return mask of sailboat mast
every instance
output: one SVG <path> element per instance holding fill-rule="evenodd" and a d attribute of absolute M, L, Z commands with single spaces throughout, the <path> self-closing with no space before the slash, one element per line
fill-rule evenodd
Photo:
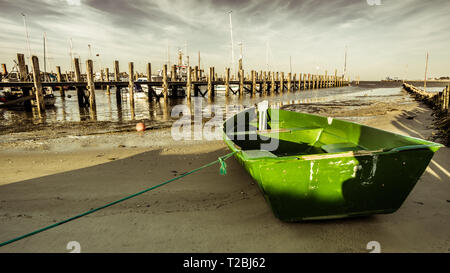
<path fill-rule="evenodd" d="M 292 74 L 292 67 L 291 56 L 289 56 L 289 60 L 290 70 L 291 76 Z"/>
<path fill-rule="evenodd" d="M 347 45 L 345 49 L 345 54 L 344 65 L 343 78 L 345 78 L 346 74 L 346 70 L 347 56 Z"/>
<path fill-rule="evenodd" d="M 424 91 L 426 91 L 427 74 L 428 66 L 428 61 L 429 55 L 427 51 L 426 56 L 426 63 L 425 70 L 424 85 Z"/>
<path fill-rule="evenodd" d="M 91 46 L 89 43 L 88 46 L 89 59 L 92 60 L 92 53 Z"/>
<path fill-rule="evenodd" d="M 44 78 L 46 78 L 47 72 L 46 68 L 47 64 L 47 57 L 46 40 L 46 34 L 44 31 L 43 38 L 43 45 L 44 53 L 43 51 L 44 55 Z"/>
<path fill-rule="evenodd" d="M 26 20 L 26 15 L 23 13 L 20 14 L 24 17 L 23 18 L 25 31 L 27 46 L 28 54 L 28 58 L 30 61 L 31 56 L 31 52 L 29 40 L 29 36 Z"/>
<path fill-rule="evenodd" d="M 232 67 L 233 71 L 235 69 L 234 56 L 234 45 L 232 29 L 232 19 L 231 15 L 232 11 L 230 9 L 229 14 L 229 21 L 230 27 L 231 43 L 231 55 Z"/>
<path fill-rule="evenodd" d="M 170 53 L 169 40 L 167 43 L 167 51 L 168 65 L 169 69 L 171 67 L 170 58 Z"/>
<path fill-rule="evenodd" d="M 71 37 L 69 42 L 70 48 L 70 59 L 71 71 L 74 71 L 73 64 L 73 44 L 72 39 Z"/>
<path fill-rule="evenodd" d="M 186 61 L 185 65 L 188 61 L 187 59 L 188 57 L 188 44 L 186 40 L 185 43 L 185 50 L 184 54 Z"/>

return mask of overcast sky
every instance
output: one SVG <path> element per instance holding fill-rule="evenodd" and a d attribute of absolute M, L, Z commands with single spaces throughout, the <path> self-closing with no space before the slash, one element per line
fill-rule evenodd
<path fill-rule="evenodd" d="M 43 32 L 47 36 L 50 71 L 56 65 L 61 65 L 64 70 L 70 69 L 69 40 L 73 40 L 73 53 L 84 61 L 89 57 L 88 43 L 91 45 L 95 68 L 112 66 L 113 60 L 118 59 L 121 64 L 121 71 L 126 71 L 128 61 L 134 61 L 137 71 L 144 71 L 144 63 L 151 62 L 155 70 L 168 61 L 168 49 L 173 64 L 176 60 L 176 52 L 181 49 L 190 55 L 190 65 L 197 65 L 198 51 L 201 51 L 202 67 L 216 66 L 216 71 L 223 71 L 224 67 L 231 65 L 231 45 L 229 21 L 229 11 L 232 10 L 234 49 L 236 63 L 240 53 L 239 43 L 242 42 L 244 69 L 266 70 L 268 64 L 271 70 L 289 72 L 289 60 L 291 56 L 293 72 L 316 72 L 334 74 L 335 69 L 343 73 L 345 47 L 348 46 L 347 73 L 353 78 L 357 75 L 366 80 L 377 80 L 392 76 L 422 79 L 424 75 L 426 51 L 430 53 L 429 64 L 429 76 L 450 75 L 450 0 L 302 0 L 293 1 L 277 0 L 215 0 L 211 1 L 189 0 L 170 1 L 156 0 L 0 0 L 0 63 L 7 63 L 9 68 L 18 51 L 28 56 L 22 12 L 25 14 L 30 38 L 31 53 L 38 56 L 43 67 Z"/>

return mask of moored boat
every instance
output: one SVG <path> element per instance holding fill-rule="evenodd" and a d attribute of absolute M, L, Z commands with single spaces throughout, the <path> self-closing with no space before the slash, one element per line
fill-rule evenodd
<path fill-rule="evenodd" d="M 224 122 L 224 139 L 231 150 L 235 152 L 235 157 L 258 184 L 265 198 L 278 218 L 285 221 L 294 221 L 351 217 L 382 213 L 391 213 L 398 210 L 425 170 L 433 155 L 442 145 L 437 143 L 389 132 L 359 124 L 321 116 L 275 109 L 262 110 L 257 112 L 255 108 L 249 108 Z"/>
<path fill-rule="evenodd" d="M 10 108 L 19 110 L 24 109 L 25 105 L 25 101 L 31 101 L 31 105 L 36 106 L 36 101 L 34 97 L 32 96 L 27 97 L 23 97 L 23 95 L 21 91 L 20 92 L 16 92 L 6 91 L 2 90 L 4 91 L 0 91 L 0 107 Z M 54 106 L 56 101 L 56 98 L 52 92 L 45 92 L 44 96 L 43 94 L 44 102 L 45 106 L 50 107 Z"/>

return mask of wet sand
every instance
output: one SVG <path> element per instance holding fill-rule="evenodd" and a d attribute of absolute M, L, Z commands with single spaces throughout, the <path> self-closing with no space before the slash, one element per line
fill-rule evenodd
<path fill-rule="evenodd" d="M 0 252 L 70 252 L 66 248 L 68 241 L 79 241 L 82 252 L 368 252 L 366 246 L 369 241 L 379 241 L 382 252 L 450 252 L 450 150 L 446 146 L 437 152 L 429 166 L 403 205 L 396 213 L 352 219 L 295 223 L 284 223 L 275 218 L 256 185 L 240 165 L 231 157 L 227 162 L 228 175 L 219 176 L 219 165 L 208 168 L 165 186 L 114 206 L 1 248 Z M 3 137 L 0 160 L 0 241 L 7 240 L 139 191 L 215 160 L 229 151 L 222 141 L 173 141 L 169 129 L 154 129 L 141 133 L 133 132 L 131 125 L 116 133 L 98 131 L 94 134 L 64 134 L 34 139 L 29 131 L 18 136 L 14 134 Z M 390 131 L 433 140 L 431 109 L 406 97 L 399 97 L 397 102 L 385 103 L 367 98 L 358 102 L 347 99 L 336 102 L 340 106 L 319 105 L 307 107 L 311 112 L 352 120 Z M 305 106 L 284 106 L 302 111 Z"/>

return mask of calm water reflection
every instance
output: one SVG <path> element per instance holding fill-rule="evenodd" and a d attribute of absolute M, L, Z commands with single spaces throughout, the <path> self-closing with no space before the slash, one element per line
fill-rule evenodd
<path fill-rule="evenodd" d="M 107 95 L 105 90 L 96 90 L 96 112 L 92 113 L 88 108 L 79 108 L 77 100 L 76 91 L 66 91 L 66 97 L 62 98 L 57 90 L 54 92 L 56 99 L 55 107 L 47 107 L 45 116 L 42 121 L 38 119 L 34 108 L 32 113 L 28 113 L 24 111 L 0 109 L 0 125 L 12 125 L 16 123 L 34 123 L 41 122 L 52 123 L 86 121 L 110 121 L 120 123 L 125 121 L 146 119 L 158 121 L 166 121 L 171 119 L 170 114 L 173 107 L 180 104 L 187 105 L 193 112 L 195 98 L 193 96 L 190 103 L 186 98 L 170 99 L 165 103 L 163 99 L 154 99 L 150 101 L 146 98 L 135 98 L 134 103 L 134 112 L 130 104 L 127 92 L 122 91 L 121 99 L 121 103 L 117 103 L 115 88 L 111 88 L 111 94 Z M 390 96 L 397 95 L 402 95 L 401 88 L 371 88 L 351 87 L 345 87 L 314 90 L 298 91 L 287 93 L 286 91 L 280 95 L 269 95 L 265 96 L 258 94 L 253 97 L 246 93 L 242 98 L 235 95 L 225 98 L 223 91 L 218 93 L 212 101 L 207 98 L 200 98 L 203 108 L 208 109 L 207 105 L 219 107 L 225 112 L 231 107 L 237 112 L 244 107 L 250 107 L 263 100 L 269 100 L 270 105 L 279 106 L 294 103 L 307 103 L 328 102 L 353 99 L 364 100 L 368 95 L 372 100 L 375 96 L 384 101 Z"/>

